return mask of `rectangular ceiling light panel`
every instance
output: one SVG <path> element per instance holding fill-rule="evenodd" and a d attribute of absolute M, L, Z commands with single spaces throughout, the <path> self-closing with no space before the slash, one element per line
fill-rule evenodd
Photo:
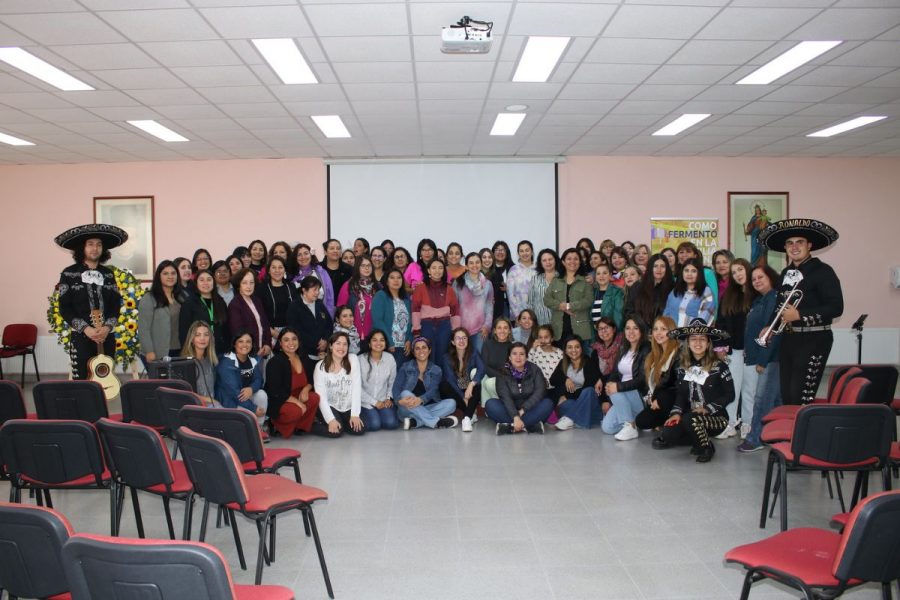
<path fill-rule="evenodd" d="M 167 142 L 186 142 L 190 140 L 153 120 L 133 120 L 127 122 L 131 125 L 146 132 L 147 133 Z"/>
<path fill-rule="evenodd" d="M 36 144 L 4 133 L 0 133 L 0 143 L 2 143 L 14 146 L 32 146 Z"/>
<path fill-rule="evenodd" d="M 495 136 L 514 136 L 526 116 L 526 113 L 499 113 L 496 118 L 491 130 L 490 135 Z"/>
<path fill-rule="evenodd" d="M 769 84 L 842 43 L 841 41 L 805 41 L 798 44 L 789 50 L 737 82 L 738 85 L 764 85 Z"/>
<path fill-rule="evenodd" d="M 350 138 L 351 135 L 339 115 L 322 115 L 320 116 L 311 116 L 311 118 L 323 134 L 328 138 Z"/>
<path fill-rule="evenodd" d="M 318 80 L 301 53 L 293 39 L 287 38 L 283 39 L 253 39 L 252 41 L 261 54 L 282 81 L 286 84 L 317 84 Z"/>
<path fill-rule="evenodd" d="M 887 118 L 886 116 L 861 116 L 825 129 L 820 130 L 807 135 L 807 137 L 830 137 L 836 135 L 858 128 L 862 127 Z"/>
<path fill-rule="evenodd" d="M 87 91 L 94 90 L 94 88 L 24 50 L 17 47 L 0 48 L 0 60 L 37 78 L 63 91 Z"/>
<path fill-rule="evenodd" d="M 711 116 L 710 114 L 684 114 L 665 126 L 653 133 L 654 136 L 673 136 L 678 134 L 693 126 Z"/>
<path fill-rule="evenodd" d="M 530 82 L 541 83 L 546 82 L 556 67 L 571 38 L 567 37 L 554 37 L 530 36 L 512 79 L 513 82 Z"/>

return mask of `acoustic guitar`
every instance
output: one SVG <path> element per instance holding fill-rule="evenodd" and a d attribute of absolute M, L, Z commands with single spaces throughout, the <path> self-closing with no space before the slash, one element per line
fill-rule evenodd
<path fill-rule="evenodd" d="M 107 401 L 111 400 L 118 396 L 120 391 L 120 384 L 119 380 L 113 372 L 115 363 L 112 358 L 104 354 L 103 344 L 97 342 L 98 354 L 90 359 L 88 362 L 89 379 L 98 383 L 103 387 L 104 395 Z M 98 329 L 103 326 L 102 315 L 99 310 L 96 309 L 91 311 L 91 318 L 92 326 Z"/>

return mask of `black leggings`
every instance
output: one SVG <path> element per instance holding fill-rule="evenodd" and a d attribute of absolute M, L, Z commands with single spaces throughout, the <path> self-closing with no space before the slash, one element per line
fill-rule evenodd
<path fill-rule="evenodd" d="M 456 401 L 457 409 L 463 413 L 464 417 L 472 417 L 481 403 L 481 388 L 480 384 L 476 384 L 473 388 L 473 393 L 468 403 L 465 402 L 463 395 L 458 392 L 455 387 L 451 385 L 446 381 L 442 381 L 439 387 L 441 397 L 446 398 L 452 398 Z"/>
<path fill-rule="evenodd" d="M 808 404 L 814 401 L 822 376 L 824 368 L 833 344 L 833 333 L 829 330 L 819 332 L 783 333 L 780 351 L 780 379 L 783 404 L 794 405 Z"/>
<path fill-rule="evenodd" d="M 331 433 L 320 412 L 317 414 L 316 418 L 311 427 L 311 433 L 318 436 L 335 438 L 340 437 L 345 432 L 351 435 L 359 436 L 365 434 L 365 425 L 358 431 L 354 431 L 350 424 L 351 414 L 349 410 L 344 412 L 338 411 L 332 408 L 332 412 L 335 418 L 341 425 L 341 430 L 337 433 Z"/>
<path fill-rule="evenodd" d="M 694 448 L 706 447 L 711 445 L 710 436 L 715 436 L 722 432 L 728 424 L 728 419 L 727 415 L 718 416 L 704 415 L 697 413 L 683 414 L 678 424 L 664 427 L 660 435 L 662 439 L 672 445 L 683 443 L 688 440 Z"/>

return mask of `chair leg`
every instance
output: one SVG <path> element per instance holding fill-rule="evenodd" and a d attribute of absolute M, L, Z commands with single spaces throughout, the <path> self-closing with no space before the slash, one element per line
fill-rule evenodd
<path fill-rule="evenodd" d="M 268 548 L 267 546 L 264 546 L 263 554 L 263 558 L 267 567 L 271 565 Z M 261 537 L 263 536 L 263 530 L 262 525 L 260 521 L 256 521 L 257 528 L 258 532 Z"/>
<path fill-rule="evenodd" d="M 201 522 L 201 526 L 198 541 L 203 542 L 205 541 L 205 538 L 207 525 L 209 510 L 209 501 L 204 499 L 204 505 Z"/>
<path fill-rule="evenodd" d="M 835 472 L 834 475 L 836 488 L 837 488 L 838 497 L 842 512 L 847 512 L 842 491 L 842 487 L 841 483 L 839 479 L 839 472 Z"/>
<path fill-rule="evenodd" d="M 38 490 L 36 495 L 35 496 L 36 505 L 40 507 L 43 507 L 44 503 L 43 502 L 43 494 L 42 490 Z"/>
<path fill-rule="evenodd" d="M 143 539 L 145 537 L 141 513 L 137 492 L 136 488 L 130 487 L 130 491 L 133 508 L 135 516 L 138 534 L 139 538 Z"/>
<path fill-rule="evenodd" d="M 192 518 L 195 495 L 191 492 L 186 499 L 185 497 L 185 510 L 182 535 L 182 540 L 190 540 L 192 522 Z"/>
<path fill-rule="evenodd" d="M 890 582 L 882 582 L 881 584 L 882 600 L 892 600 L 892 595 Z"/>
<path fill-rule="evenodd" d="M 759 527 L 761 528 L 765 528 L 769 500 L 769 496 L 771 487 L 772 473 L 774 465 L 774 454 L 770 451 L 768 459 L 767 468 L 765 478 Z"/>
<path fill-rule="evenodd" d="M 38 370 L 38 366 L 36 360 L 36 355 L 33 351 L 32 354 L 34 365 L 36 377 L 36 381 L 40 381 L 40 375 Z"/>
<path fill-rule="evenodd" d="M 831 479 L 827 471 L 822 471 L 821 474 L 823 478 L 825 478 L 827 485 L 829 496 L 830 499 L 834 500 L 833 488 L 831 483 Z"/>
<path fill-rule="evenodd" d="M 50 494 L 50 490 L 48 489 L 44 489 L 45 503 L 46 507 L 52 509 L 53 509 L 52 499 Z M 40 493 L 40 490 L 38 490 L 38 493 Z"/>
<path fill-rule="evenodd" d="M 787 531 L 787 499 L 788 493 L 786 473 L 787 474 L 786 464 L 783 460 L 779 460 L 779 469 L 781 482 L 780 491 L 781 495 L 780 504 L 780 509 L 781 531 Z"/>
<path fill-rule="evenodd" d="M 22 356 L 21 383 L 21 385 L 24 390 L 25 384 L 24 380 L 25 378 L 26 356 L 24 353 Z"/>
<path fill-rule="evenodd" d="M 299 467 L 299 459 L 298 459 L 294 461 L 293 466 L 294 473 L 296 482 L 298 483 L 302 483 L 302 480 Z"/>
<path fill-rule="evenodd" d="M 746 574 L 744 579 L 740 597 L 740 600 L 748 600 L 751 587 L 752 583 L 754 583 L 753 570 L 748 570 Z"/>
<path fill-rule="evenodd" d="M 265 518 L 261 524 L 257 520 L 257 523 L 260 528 L 259 542 L 255 580 L 255 585 L 260 585 L 262 580 L 262 574 L 266 550 L 266 539 L 269 523 L 269 519 Z"/>
<path fill-rule="evenodd" d="M 273 515 L 271 521 L 270 533 L 269 538 L 269 558 L 270 562 L 275 562 L 275 551 L 276 529 L 276 517 L 277 516 Z"/>
<path fill-rule="evenodd" d="M 233 535 L 239 559 L 239 561 L 242 571 L 247 569 L 239 532 L 234 514 L 231 509 L 226 509 L 229 514 L 230 518 Z"/>
<path fill-rule="evenodd" d="M 165 516 L 166 518 L 169 535 L 171 540 L 175 540 L 174 526 L 173 525 L 170 508 L 170 500 L 168 496 L 162 496 L 163 503 Z"/>
<path fill-rule="evenodd" d="M 118 536 L 120 531 L 122 514 L 124 507 L 124 500 L 125 486 L 117 485 L 117 490 L 116 495 L 117 499 L 116 512 L 116 525 L 115 532 L 114 536 Z"/>
<path fill-rule="evenodd" d="M 119 515 L 118 500 L 118 485 L 112 481 L 110 484 L 110 535 L 114 537 L 118 535 L 118 519 Z"/>
<path fill-rule="evenodd" d="M 769 513 L 769 518 L 773 518 L 776 503 L 779 498 L 781 477 L 780 470 L 775 475 L 775 481 L 773 485 L 773 493 L 771 502 L 772 502 Z"/>
<path fill-rule="evenodd" d="M 314 515 L 311 507 L 308 507 L 303 511 L 308 513 L 309 520 L 319 560 L 329 597 L 333 600 L 334 596 L 333 590 L 319 536 L 315 522 Z"/>

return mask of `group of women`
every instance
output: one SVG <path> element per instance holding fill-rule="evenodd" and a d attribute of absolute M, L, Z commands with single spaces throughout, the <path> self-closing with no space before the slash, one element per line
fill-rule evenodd
<path fill-rule="evenodd" d="M 701 252 L 690 242 L 652 255 L 647 246 L 603 241 L 597 250 L 587 237 L 560 255 L 548 248 L 537 253 L 526 239 L 516 245 L 517 262 L 505 241 L 466 255 L 457 242 L 441 251 L 430 238 L 419 241 L 414 255 L 388 240 L 373 248 L 361 237 L 346 251 L 337 240 L 326 240 L 321 263 L 309 245 L 277 242 L 269 248 L 259 239 L 215 263 L 207 250 L 158 264 L 150 290 L 140 301 L 138 327 L 144 361 L 187 355 L 200 363 L 197 390 L 210 404 L 251 409 L 272 432 L 287 437 L 301 431 L 332 437 L 382 429 L 449 428 L 461 423 L 463 431 L 472 431 L 480 409 L 497 424 L 497 433 L 543 432 L 545 422 L 560 430 L 597 426 L 622 441 L 638 438 L 640 430 L 654 430 L 654 447 L 665 448 L 690 440 L 700 461 L 712 458 L 711 436 L 728 437 L 741 433 L 745 452 L 759 448 L 758 430 L 751 428 L 756 395 L 777 389 L 777 343 L 767 349 L 751 343 L 774 312 L 777 275 L 768 266 L 753 266 L 723 250 L 714 255 L 712 268 L 704 266 Z"/>

